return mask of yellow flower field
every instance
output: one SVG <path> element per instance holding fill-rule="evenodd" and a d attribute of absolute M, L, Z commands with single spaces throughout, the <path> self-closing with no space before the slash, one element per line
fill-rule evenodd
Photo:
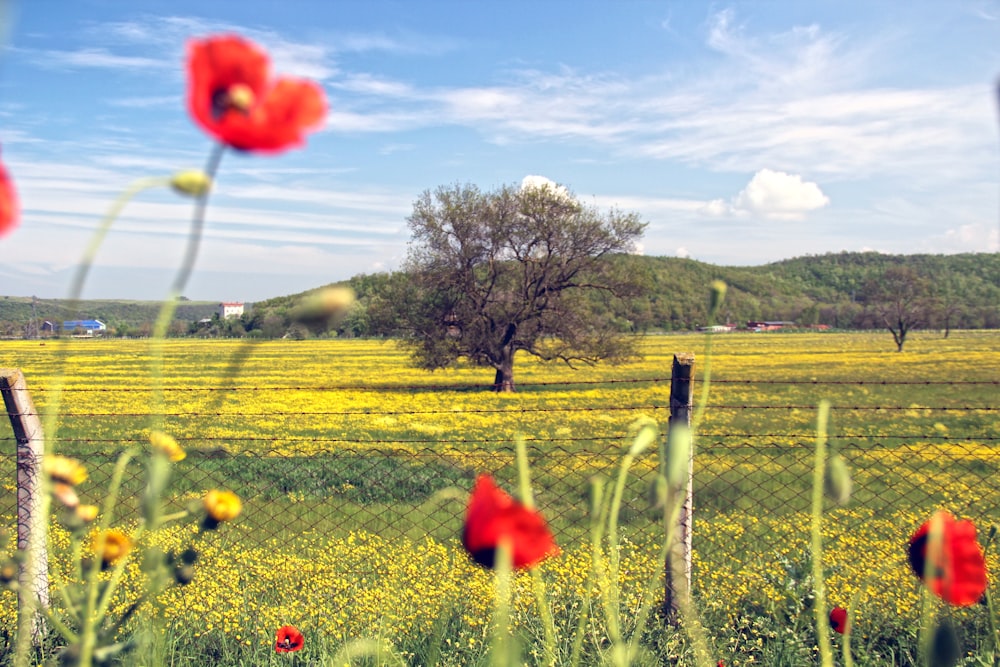
<path fill-rule="evenodd" d="M 22 369 L 39 412 L 44 413 L 62 396 L 55 449 L 84 461 L 91 477 L 79 490 L 86 503 L 99 499 L 116 452 L 158 430 L 171 435 L 189 455 L 174 465 L 177 506 L 212 488 L 230 488 L 243 498 L 242 512 L 227 532 L 206 540 L 192 584 L 170 590 L 158 610 L 165 632 L 195 638 L 218 637 L 266 651 L 277 627 L 288 622 L 334 646 L 355 637 L 381 637 L 405 647 L 408 638 L 446 633 L 441 665 L 482 656 L 488 643 L 493 577 L 469 562 L 457 543 L 464 507 L 444 489 L 468 490 L 477 472 L 491 472 L 510 490 L 516 489 L 513 441 L 526 438 L 540 508 L 550 520 L 565 553 L 541 566 L 561 633 L 571 634 L 579 610 L 592 601 L 582 590 L 589 562 L 587 500 L 589 478 L 616 474 L 630 424 L 643 414 L 667 425 L 672 354 L 694 351 L 697 401 L 703 385 L 706 337 L 679 335 L 643 338 L 643 358 L 626 364 L 574 370 L 519 357 L 516 368 L 517 394 L 489 393 L 490 370 L 466 367 L 431 374 L 409 368 L 405 354 L 391 341 L 166 341 L 162 395 L 156 389 L 147 341 L 2 342 L 3 365 Z M 829 602 L 846 606 L 859 595 L 858 633 L 863 639 L 917 623 L 919 588 L 906 563 L 905 543 L 937 506 L 974 520 L 983 534 L 1000 520 L 1000 420 L 995 399 L 1000 365 L 1000 332 L 916 333 L 900 355 L 887 334 L 732 334 L 713 337 L 710 393 L 696 432 L 694 552 L 694 590 L 716 646 L 732 665 L 766 655 L 755 646 L 756 617 L 806 614 L 809 564 L 808 510 L 818 401 L 832 401 L 831 446 L 842 453 L 854 478 L 853 500 L 846 508 L 829 508 L 824 526 Z M 622 608 L 638 609 L 648 580 L 660 574 L 657 541 L 663 517 L 647 509 L 646 489 L 659 464 L 654 451 L 635 462 L 623 509 Z M 533 628 L 535 613 L 528 580 L 519 582 L 514 624 Z M 13 464 L 5 458 L 4 514 L 13 515 Z M 4 593 L 0 622 L 12 620 L 14 599 Z M 988 556 L 994 586 L 999 565 L 995 547 Z M 168 544 L 179 535 L 151 537 Z"/>

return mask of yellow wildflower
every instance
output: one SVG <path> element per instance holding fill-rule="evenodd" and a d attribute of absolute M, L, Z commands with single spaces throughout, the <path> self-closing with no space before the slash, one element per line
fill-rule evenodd
<path fill-rule="evenodd" d="M 80 504 L 75 509 L 75 513 L 78 518 L 85 523 L 89 523 L 96 519 L 98 512 L 98 507 L 95 505 L 86 505 Z"/>
<path fill-rule="evenodd" d="M 130 538 L 120 531 L 114 529 L 110 529 L 101 534 L 95 535 L 92 541 L 92 548 L 96 555 L 100 556 L 102 562 L 105 567 L 112 566 L 119 560 L 128 554 L 132 547 L 132 542 Z"/>
<path fill-rule="evenodd" d="M 241 513 L 242 505 L 240 498 L 234 493 L 230 491 L 212 490 L 206 494 L 203 501 L 208 517 L 215 522 L 222 522 L 234 519 Z"/>
<path fill-rule="evenodd" d="M 43 458 L 43 468 L 53 482 L 58 483 L 63 483 L 72 486 L 79 484 L 87 479 L 87 473 L 86 469 L 79 461 L 60 455 L 48 455 Z"/>
<path fill-rule="evenodd" d="M 181 461 L 186 457 L 186 453 L 172 436 L 161 431 L 152 431 L 149 437 L 151 443 L 154 448 L 166 454 L 171 462 L 176 462 Z"/>

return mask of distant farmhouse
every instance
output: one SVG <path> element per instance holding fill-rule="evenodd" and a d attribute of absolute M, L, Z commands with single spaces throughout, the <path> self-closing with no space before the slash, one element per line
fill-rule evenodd
<path fill-rule="evenodd" d="M 244 302 L 223 302 L 219 304 L 219 313 L 220 319 L 225 319 L 231 317 L 241 317 L 244 313 Z"/>
<path fill-rule="evenodd" d="M 91 336 L 104 333 L 107 328 L 106 324 L 96 319 L 86 319 L 84 320 L 71 320 L 63 321 L 61 327 L 61 331 L 86 336 Z M 47 321 L 46 324 L 51 324 Z M 45 329 L 43 324 L 43 330 Z"/>
<path fill-rule="evenodd" d="M 748 330 L 756 332 L 777 331 L 787 327 L 794 326 L 794 322 L 784 321 L 748 321 L 746 326 Z"/>

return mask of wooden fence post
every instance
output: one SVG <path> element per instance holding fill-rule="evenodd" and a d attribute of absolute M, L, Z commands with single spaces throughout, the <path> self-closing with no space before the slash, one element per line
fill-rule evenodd
<path fill-rule="evenodd" d="M 43 491 L 41 470 L 44 442 L 41 423 L 28 391 L 24 376 L 19 369 L 0 369 L 0 390 L 16 441 L 17 492 L 17 548 L 27 555 L 20 567 L 18 598 L 19 614 L 30 605 L 37 610 L 33 624 L 33 639 L 39 639 L 43 629 L 43 619 L 40 609 L 49 605 L 47 542 L 46 538 L 47 520 L 42 514 Z M 36 597 L 34 602 L 28 600 L 27 595 L 33 592 Z"/>
<path fill-rule="evenodd" d="M 678 520 L 678 527 L 674 544 L 670 545 L 665 565 L 665 587 L 663 609 L 665 617 L 671 622 L 677 622 L 678 597 L 689 595 L 692 571 L 693 473 L 693 446 L 688 452 L 687 479 L 685 494 Z M 694 353 L 679 353 L 674 356 L 672 366 L 667 448 L 671 448 L 672 426 L 679 424 L 690 428 L 693 403 L 693 369 L 695 358 Z M 670 510 L 676 500 L 671 491 L 670 502 L 667 503 L 666 514 L 668 522 Z M 663 529 L 670 530 L 666 524 Z"/>

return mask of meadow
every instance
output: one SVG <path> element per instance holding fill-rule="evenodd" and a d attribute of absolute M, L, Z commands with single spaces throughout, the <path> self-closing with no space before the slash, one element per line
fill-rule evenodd
<path fill-rule="evenodd" d="M 708 339 L 698 334 L 643 337 L 641 360 L 574 370 L 520 356 L 516 366 L 517 394 L 488 392 L 491 372 L 470 366 L 432 373 L 414 370 L 394 342 L 334 340 L 256 342 L 165 340 L 162 391 L 158 391 L 149 341 L 3 341 L 0 366 L 21 368 L 40 414 L 59 409 L 56 450 L 83 460 L 92 476 L 80 492 L 99 499 L 118 452 L 158 427 L 173 435 L 189 453 L 176 467 L 171 500 L 178 507 L 210 488 L 231 488 L 244 499 L 244 513 L 227 531 L 202 537 L 197 577 L 146 610 L 158 628 L 151 664 L 221 665 L 314 664 L 353 638 L 372 637 L 390 642 L 409 664 L 473 665 L 487 662 L 493 575 L 470 563 L 458 542 L 465 504 L 451 490 L 468 491 L 477 472 L 491 472 L 506 489 L 515 490 L 514 440 L 526 439 L 539 508 L 551 523 L 563 553 L 540 567 L 560 636 L 569 636 L 592 597 L 582 592 L 590 563 L 588 499 L 591 478 L 616 475 L 632 422 L 645 415 L 666 426 L 673 354 L 695 352 L 695 402 L 701 402 Z M 921 592 L 906 563 L 906 540 L 936 507 L 975 521 L 983 536 L 1000 521 L 1000 421 L 995 400 L 1000 370 L 1000 332 L 915 333 L 900 355 L 886 332 L 727 335 L 712 337 L 711 382 L 696 433 L 692 586 L 715 656 L 727 664 L 801 665 L 815 661 L 808 527 L 817 403 L 832 402 L 831 446 L 842 453 L 854 478 L 854 496 L 847 507 L 828 506 L 823 526 L 829 603 L 844 606 L 859 596 L 854 643 L 857 664 L 914 664 Z M 650 452 L 634 464 L 622 512 L 621 606 L 626 618 L 663 588 L 645 584 L 658 576 L 662 513 L 648 509 L 647 490 L 660 462 Z M 651 664 L 690 664 L 691 648 L 683 634 L 655 619 L 643 632 Z M 949 609 L 972 665 L 990 647 L 984 608 Z M 541 631 L 527 581 L 518 580 L 513 622 L 525 642 L 527 663 L 541 664 L 533 647 Z M 2 426 L 2 512 L 12 526 L 14 507 L 14 442 Z M 273 654 L 274 630 L 290 622 L 305 631 L 307 647 L 295 656 Z M 607 646 L 607 629 L 596 614 L 587 623 L 586 653 L 595 664 Z M 145 481 L 137 465 L 126 482 L 125 522 Z M 52 531 L 52 579 L 58 584 L 65 534 Z M 0 627 L 13 628 L 14 595 L 0 595 Z M 167 530 L 151 539 L 165 548 L 189 536 Z M 995 544 L 987 555 L 994 587 L 999 564 Z M 143 577 L 137 563 L 127 574 L 136 583 Z"/>

